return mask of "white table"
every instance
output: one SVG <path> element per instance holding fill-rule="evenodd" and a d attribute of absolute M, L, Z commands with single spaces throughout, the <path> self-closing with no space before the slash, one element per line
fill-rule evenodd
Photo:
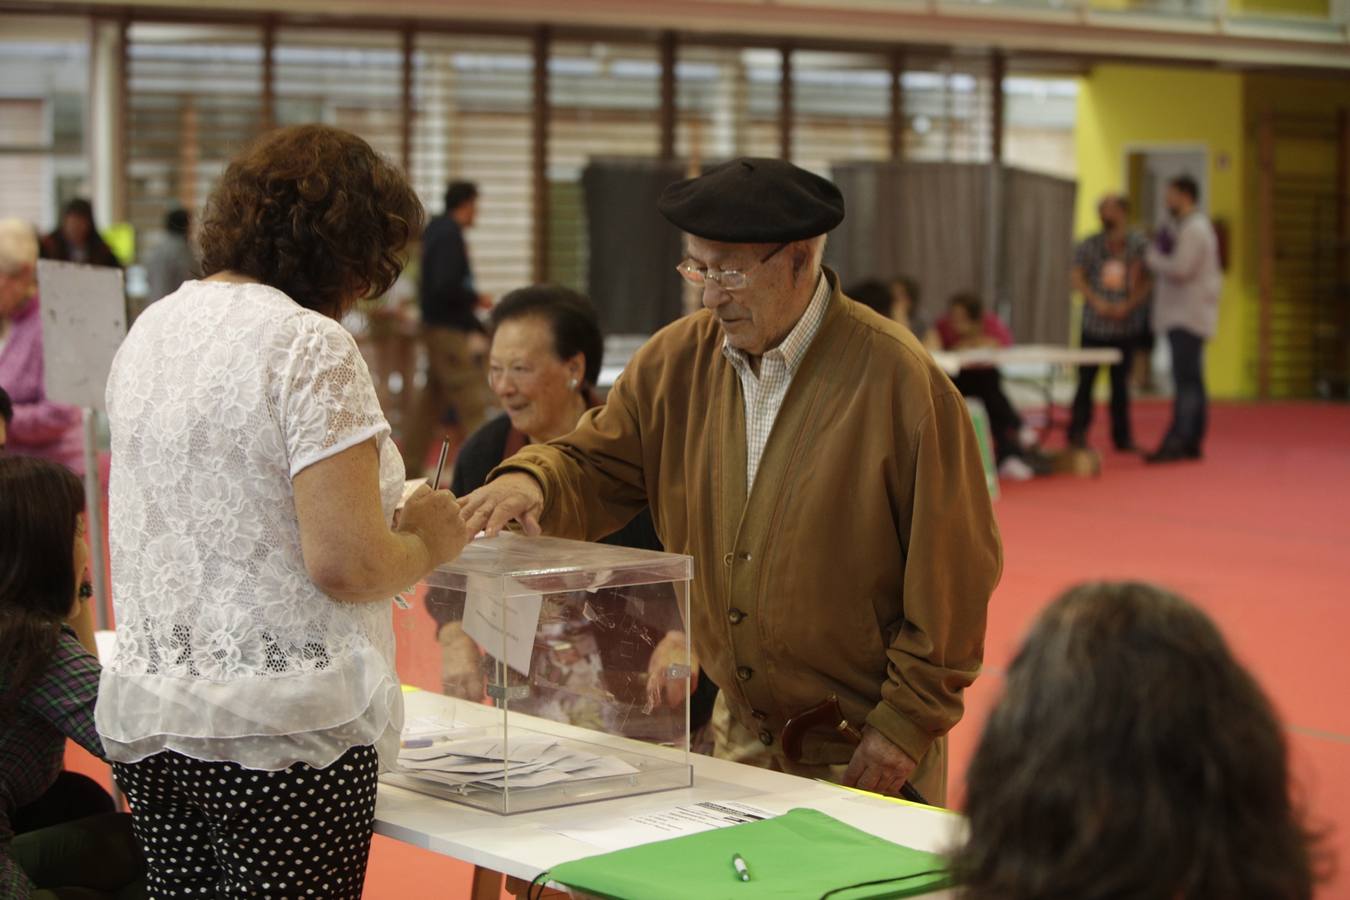
<path fill-rule="evenodd" d="M 1056 425 L 1069 426 L 1068 417 L 1057 416 L 1053 389 L 1056 376 L 1061 371 L 1084 365 L 1110 366 L 1120 362 L 1123 354 L 1116 348 L 1078 348 L 1050 345 L 1022 345 L 1009 347 L 985 348 L 955 351 L 933 351 L 934 358 L 949 376 L 955 377 L 965 367 L 995 366 L 1002 372 L 1005 380 L 1029 385 L 1043 396 L 1045 415 L 1044 422 L 1039 430 L 1041 445 L 1045 444 Z"/>
<path fill-rule="evenodd" d="M 671 807 L 710 800 L 738 800 L 779 814 L 798 807 L 812 807 L 869 833 L 914 848 L 938 852 L 950 849 L 961 839 L 965 821 L 954 813 L 879 799 L 820 782 L 691 754 L 694 771 L 693 787 L 549 810 L 501 816 L 382 783 L 379 790 L 374 829 L 379 834 L 528 882 L 559 863 L 605 852 L 598 848 L 558 833 L 554 830 L 621 826 L 628 817 Z M 428 692 L 418 691 L 406 694 L 407 716 L 443 715 L 465 721 L 466 715 L 495 714 L 485 706 L 476 714 L 468 706 Z M 577 730 L 534 719 L 531 728 L 569 733 Z M 932 898 L 950 897 L 949 892 L 938 892 Z M 615 743 L 627 739 L 604 738 Z"/>
<path fill-rule="evenodd" d="M 1084 365 L 1113 365 L 1121 361 L 1123 355 L 1116 348 L 1079 348 L 1051 345 L 1021 345 L 1019 346 L 950 351 L 933 351 L 934 360 L 950 375 L 955 375 L 966 366 L 996 366 L 1000 368 L 1033 367 L 1043 369 L 1054 369 Z"/>
<path fill-rule="evenodd" d="M 992 365 L 1002 368 L 1019 368 L 1054 369 L 1084 365 L 1113 365 L 1121 360 L 1121 352 L 1112 348 L 1077 348 L 1053 345 L 1020 345 L 1006 348 L 985 348 L 957 351 L 933 351 L 933 357 L 948 375 L 957 375 L 963 366 Z M 611 387 L 632 356 L 645 340 L 645 336 L 619 335 L 606 340 L 605 363 L 601 370 L 598 387 L 606 388 Z"/>

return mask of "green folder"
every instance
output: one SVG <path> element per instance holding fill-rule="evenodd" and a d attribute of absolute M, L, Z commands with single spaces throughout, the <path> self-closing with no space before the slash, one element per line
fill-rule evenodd
<path fill-rule="evenodd" d="M 540 877 L 600 897 L 624 900 L 755 900 L 759 898 L 827 898 L 833 900 L 910 897 L 937 890 L 951 884 L 943 856 L 904 847 L 868 834 L 813 809 L 796 809 L 776 818 L 722 828 L 565 863 Z M 741 882 L 731 860 L 739 853 L 752 876 Z"/>

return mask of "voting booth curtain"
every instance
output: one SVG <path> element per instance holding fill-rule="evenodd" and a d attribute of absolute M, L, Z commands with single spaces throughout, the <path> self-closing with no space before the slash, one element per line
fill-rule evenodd
<path fill-rule="evenodd" d="M 985 164 L 906 162 L 898 163 L 858 162 L 834 165 L 831 175 L 845 197 L 847 218 L 831 237 L 825 260 L 840 273 L 846 285 L 869 278 L 914 277 L 922 287 L 922 317 L 932 321 L 956 291 L 973 291 L 982 295 L 988 307 L 1005 311 L 1019 343 L 1068 344 L 1075 188 L 1075 182 L 1007 167 L 997 169 Z M 990 241 L 989 228 L 999 222 L 1000 244 Z M 995 296 L 985 296 L 991 282 Z"/>
<path fill-rule="evenodd" d="M 588 291 L 605 334 L 650 334 L 682 315 L 682 281 L 675 270 L 683 255 L 681 233 L 661 216 L 655 207 L 661 191 L 670 183 L 684 177 L 684 166 L 676 162 L 638 158 L 598 158 L 590 160 L 581 174 L 589 246 Z"/>
<path fill-rule="evenodd" d="M 1075 182 L 1003 166 L 997 170 L 986 164 L 911 162 L 851 162 L 834 164 L 830 173 L 845 197 L 847 218 L 831 235 L 825 258 L 847 285 L 870 278 L 915 277 L 922 288 L 922 316 L 931 322 L 955 292 L 968 290 L 980 293 L 989 307 L 1006 313 L 1018 343 L 1068 344 Z M 682 257 L 681 235 L 656 212 L 656 200 L 666 185 L 685 176 L 685 162 L 638 158 L 595 158 L 586 165 L 582 178 L 589 247 L 588 288 L 606 334 L 650 334 L 682 315 L 682 282 L 673 270 Z M 991 241 L 990 227 L 998 227 L 999 242 Z"/>

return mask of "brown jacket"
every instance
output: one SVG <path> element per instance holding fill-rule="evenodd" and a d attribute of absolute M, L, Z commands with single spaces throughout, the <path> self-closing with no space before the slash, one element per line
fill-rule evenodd
<path fill-rule="evenodd" d="M 907 329 L 842 296 L 835 273 L 826 270 L 833 290 L 824 321 L 791 383 L 765 450 L 751 497 L 746 497 L 746 445 L 743 399 L 737 374 L 722 352 L 723 336 L 713 316 L 704 310 L 664 328 L 641 349 L 616 383 L 605 405 L 584 415 L 575 432 L 551 444 L 527 447 L 496 471 L 526 470 L 543 486 L 545 533 L 594 540 L 619 528 L 647 504 L 666 549 L 695 557 L 695 583 L 691 601 L 694 648 L 738 720 L 777 738 L 786 719 L 837 692 L 850 721 L 868 721 L 916 761 L 962 717 L 964 691 L 981 669 L 987 603 L 1000 574 L 1001 548 L 978 449 L 963 398 Z M 802 763 L 847 763 L 853 749 L 829 733 L 806 741 Z"/>

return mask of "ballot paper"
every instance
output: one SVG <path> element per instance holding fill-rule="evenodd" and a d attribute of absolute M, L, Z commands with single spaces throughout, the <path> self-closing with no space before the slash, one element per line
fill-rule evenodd
<path fill-rule="evenodd" d="M 446 740 L 455 736 L 481 733 L 481 727 L 474 728 L 455 721 L 436 716 L 421 716 L 409 718 L 405 721 L 401 734 L 402 741 L 405 746 L 429 743 L 435 740 Z"/>
<path fill-rule="evenodd" d="M 699 803 L 669 808 L 638 816 L 629 817 L 620 824 L 607 827 L 558 829 L 557 833 L 608 851 L 621 850 L 680 836 L 699 833 L 733 825 L 773 818 L 776 814 L 750 805 L 733 801 L 705 801 Z"/>
<path fill-rule="evenodd" d="M 570 781 L 635 774 L 639 770 L 621 759 L 596 754 L 546 735 L 526 734 L 515 736 L 508 742 L 482 728 L 474 729 L 455 727 L 445 729 L 442 722 L 441 737 L 409 741 L 405 730 L 404 746 L 399 755 L 399 769 L 405 775 L 449 786 L 501 791 L 537 788 Z M 426 733 L 433 725 L 418 721 L 419 733 Z"/>
<path fill-rule="evenodd" d="M 428 480 L 425 478 L 410 479 L 405 481 L 401 497 L 397 504 L 396 509 L 401 510 L 414 493 L 423 486 L 428 484 Z"/>
<path fill-rule="evenodd" d="M 534 593 L 505 597 L 498 596 L 497 579 L 469 575 L 467 579 L 465 608 L 462 625 L 464 632 L 493 656 L 500 658 L 513 670 L 528 678 L 542 608 L 543 594 Z"/>

